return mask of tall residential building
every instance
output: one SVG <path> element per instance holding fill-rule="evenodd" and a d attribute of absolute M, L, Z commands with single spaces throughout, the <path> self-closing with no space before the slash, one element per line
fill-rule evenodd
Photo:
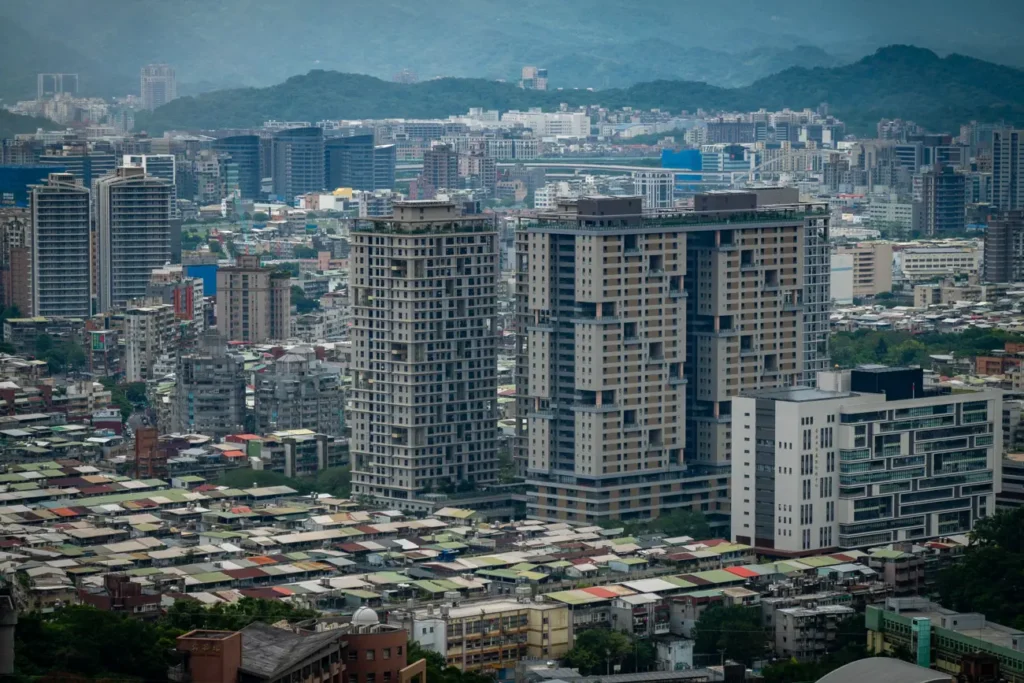
<path fill-rule="evenodd" d="M 65 173 L 51 173 L 46 183 L 29 187 L 32 223 L 31 268 L 33 315 L 49 317 L 89 317 L 92 313 L 92 252 L 90 213 L 90 193 L 73 175 Z"/>
<path fill-rule="evenodd" d="M 306 429 L 330 436 L 342 436 L 344 425 L 344 396 L 339 366 L 318 361 L 314 350 L 306 345 L 289 349 L 287 353 L 274 361 L 268 369 L 255 376 L 255 398 L 256 432 L 265 433 L 281 430 Z"/>
<path fill-rule="evenodd" d="M 281 130 L 274 135 L 273 142 L 272 167 L 273 193 L 288 203 L 294 202 L 296 196 L 312 192 L 319 192 L 325 188 L 324 167 L 324 145 L 323 130 L 318 127 L 305 127 Z"/>
<path fill-rule="evenodd" d="M 940 236 L 964 233 L 966 221 L 965 205 L 966 201 L 966 176 L 950 166 L 943 166 L 936 169 L 924 172 L 915 177 L 915 195 L 919 205 L 915 215 L 915 229 L 926 236 Z"/>
<path fill-rule="evenodd" d="M 497 304 L 496 286 L 498 262 L 497 233 L 492 220 L 480 215 L 462 216 L 455 203 L 416 201 L 395 203 L 393 216 L 361 221 L 351 230 L 352 375 L 351 439 L 353 491 L 401 509 L 423 508 L 417 499 L 442 481 L 488 484 L 498 480 L 496 404 Z"/>
<path fill-rule="evenodd" d="M 125 380 L 129 382 L 147 381 L 155 378 L 155 368 L 161 357 L 171 354 L 176 336 L 176 320 L 173 306 L 165 304 L 130 308 L 124 313 L 125 365 Z"/>
<path fill-rule="evenodd" d="M 996 209 L 1006 211 L 1024 209 L 1024 138 L 1024 130 L 996 129 L 992 134 L 992 202 Z"/>
<path fill-rule="evenodd" d="M 175 69 L 165 64 L 151 64 L 142 67 L 140 77 L 140 87 L 142 107 L 147 110 L 153 110 L 177 98 Z"/>
<path fill-rule="evenodd" d="M 198 347 L 195 351 L 180 356 L 177 363 L 176 382 L 172 406 L 172 429 L 181 433 L 198 433 L 221 439 L 227 435 L 244 431 L 246 408 L 246 376 L 243 357 L 239 354 L 228 352 L 225 338 L 213 329 L 200 336 Z"/>
<path fill-rule="evenodd" d="M 831 310 L 829 223 L 828 209 L 822 205 L 799 204 L 788 207 L 759 206 L 774 201 L 770 192 L 758 193 L 733 192 L 713 193 L 695 196 L 695 207 L 704 213 L 690 219 L 710 223 L 687 240 L 687 432 L 687 462 L 719 468 L 727 467 L 731 448 L 730 435 L 731 398 L 741 393 L 760 388 L 814 384 L 816 372 L 829 368 L 829 318 Z"/>
<path fill-rule="evenodd" d="M 423 152 L 423 171 L 422 176 L 423 180 L 436 190 L 441 189 L 456 189 L 460 187 L 458 172 L 458 154 L 450 145 L 437 145 Z"/>
<path fill-rule="evenodd" d="M 837 254 L 853 256 L 853 297 L 872 297 L 879 294 L 892 291 L 893 251 L 891 242 L 876 241 L 874 242 L 863 242 L 847 246 L 841 246 L 837 248 Z"/>
<path fill-rule="evenodd" d="M 754 193 L 699 196 L 704 211 L 644 218 L 640 198 L 579 198 L 517 233 L 517 456 L 535 493 L 527 502 L 530 516 L 583 522 L 648 518 L 676 508 L 727 514 L 730 400 L 745 388 L 799 385 L 827 366 L 829 290 L 828 211 L 820 206 L 757 207 Z"/>
<path fill-rule="evenodd" d="M 261 178 L 260 165 L 260 138 L 256 135 L 238 135 L 216 139 L 213 143 L 213 149 L 222 157 L 227 154 L 237 166 L 238 174 L 238 186 L 242 199 L 258 199 L 260 195 Z"/>
<path fill-rule="evenodd" d="M 1004 212 L 990 219 L 985 233 L 983 262 L 983 278 L 985 282 L 996 283 L 1007 283 L 1024 282 L 1024 210 Z"/>
<path fill-rule="evenodd" d="M 11 207 L 0 207 L 0 288 L 2 288 L 2 303 L 4 307 L 15 306 L 24 315 L 30 315 L 34 308 L 32 297 L 32 222 L 30 210 L 25 208 Z"/>
<path fill-rule="evenodd" d="M 149 176 L 140 167 L 123 167 L 95 182 L 98 270 L 98 311 L 105 312 L 117 307 L 122 307 L 131 299 L 144 297 L 153 270 L 164 266 L 171 259 L 171 232 L 170 217 L 172 197 L 172 185 L 166 180 Z"/>
<path fill-rule="evenodd" d="M 217 273 L 216 317 L 218 331 L 229 340 L 236 341 L 261 342 L 287 339 L 290 334 L 290 276 L 285 272 L 280 272 L 261 266 L 257 255 L 244 255 L 238 257 L 236 265 L 220 268 Z"/>
<path fill-rule="evenodd" d="M 783 553 L 806 553 L 837 548 L 857 548 L 969 532 L 979 520 L 994 513 L 1001 484 L 1001 398 L 997 392 L 942 393 L 925 391 L 921 369 L 866 366 L 850 371 L 820 373 L 818 388 L 790 387 L 744 394 L 734 400 L 734 435 L 732 453 L 732 537 L 736 541 Z"/>

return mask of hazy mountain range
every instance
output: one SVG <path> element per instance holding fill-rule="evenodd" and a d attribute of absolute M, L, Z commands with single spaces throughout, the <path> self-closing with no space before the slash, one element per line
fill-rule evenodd
<path fill-rule="evenodd" d="M 316 68 L 389 78 L 401 69 L 412 69 L 420 78 L 465 77 L 514 80 L 525 63 L 548 67 L 553 87 L 610 88 L 661 79 L 700 81 L 722 86 L 742 86 L 792 66 L 834 66 L 852 61 L 889 43 L 913 43 L 944 53 L 956 51 L 1013 65 L 1024 63 L 1018 28 L 1024 24 L 1024 4 L 1013 0 L 976 0 L 967 7 L 953 0 L 867 0 L 810 4 L 797 0 L 650 0 L 638 4 L 615 0 L 520 0 L 514 3 L 495 0 L 207 0 L 5 0 L 0 5 L 0 96 L 8 101 L 33 95 L 37 71 L 80 72 L 85 93 L 104 95 L 137 92 L 139 66 L 164 60 L 177 68 L 182 94 L 224 87 L 267 86 Z"/>
<path fill-rule="evenodd" d="M 155 134 L 168 129 L 196 130 L 223 127 L 257 126 L 267 119 L 316 121 L 323 119 L 398 117 L 443 117 L 476 106 L 504 110 L 534 106 L 556 108 L 562 101 L 571 105 L 598 104 L 611 107 L 632 106 L 644 109 L 658 107 L 672 111 L 707 109 L 746 110 L 815 107 L 824 101 L 857 132 L 870 132 L 880 117 L 910 118 L 935 131 L 959 132 L 959 125 L 972 119 L 1024 123 L 1024 71 L 958 55 L 941 58 L 927 49 L 894 45 L 848 65 L 830 68 L 791 68 L 740 88 L 724 88 L 703 83 L 684 81 L 651 81 L 620 89 L 542 92 L 521 90 L 513 84 L 479 79 L 439 79 L 407 86 L 366 76 L 318 70 L 271 87 L 223 90 L 176 100 L 150 114 L 139 113 L 136 126 Z"/>

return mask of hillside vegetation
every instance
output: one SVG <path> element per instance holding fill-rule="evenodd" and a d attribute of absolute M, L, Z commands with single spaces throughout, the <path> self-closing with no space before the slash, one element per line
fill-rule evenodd
<path fill-rule="evenodd" d="M 533 107 L 556 108 L 561 102 L 573 106 L 596 104 L 611 107 L 663 108 L 672 111 L 704 109 L 744 110 L 816 107 L 824 101 L 856 131 L 869 132 L 880 117 L 910 118 L 934 131 L 957 132 L 960 124 L 973 119 L 992 121 L 1024 122 L 1024 71 L 958 55 L 941 58 L 929 50 L 893 45 L 850 65 L 831 68 L 792 68 L 741 88 L 724 88 L 691 81 L 651 81 L 623 89 L 534 92 L 521 90 L 513 84 L 479 79 L 442 79 L 409 85 L 383 81 L 372 77 L 328 71 L 312 71 L 271 87 L 224 90 L 179 99 L 137 119 L 137 126 L 154 134 L 170 129 L 202 129 L 258 125 L 268 119 L 316 121 L 320 119 L 402 117 L 443 117 L 476 106 L 503 110 Z"/>

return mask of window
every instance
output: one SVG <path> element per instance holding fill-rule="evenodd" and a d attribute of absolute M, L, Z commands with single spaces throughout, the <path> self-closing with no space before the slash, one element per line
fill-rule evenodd
<path fill-rule="evenodd" d="M 349 650 L 348 655 L 348 660 L 351 661 L 357 661 L 358 654 L 358 650 Z"/>
<path fill-rule="evenodd" d="M 390 671 L 387 671 L 383 673 L 383 683 L 391 683 L 392 676 Z"/>
<path fill-rule="evenodd" d="M 398 646 L 396 650 L 396 655 L 398 655 L 399 656 L 403 654 L 403 648 L 402 646 Z"/>
<path fill-rule="evenodd" d="M 382 658 L 386 660 L 390 659 L 391 657 L 391 649 L 389 648 L 383 648 L 382 651 Z"/>
<path fill-rule="evenodd" d="M 349 674 L 348 681 L 348 683 L 358 683 L 358 675 L 356 674 Z"/>
<path fill-rule="evenodd" d="M 373 661 L 375 658 L 375 650 L 371 649 L 367 649 L 369 650 L 366 650 L 366 660 L 369 661 Z"/>
<path fill-rule="evenodd" d="M 375 678 L 376 678 L 375 673 L 366 673 L 365 675 L 365 679 L 366 683 L 376 683 Z"/>

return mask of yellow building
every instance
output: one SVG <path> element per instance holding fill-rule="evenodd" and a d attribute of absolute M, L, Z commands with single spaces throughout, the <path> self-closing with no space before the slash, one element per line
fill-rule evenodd
<path fill-rule="evenodd" d="M 528 598 L 515 599 L 503 599 L 430 607 L 397 617 L 423 648 L 442 654 L 449 665 L 464 671 L 488 672 L 513 669 L 519 659 L 557 659 L 568 653 L 572 640 L 570 615 L 566 605 L 533 601 Z"/>

